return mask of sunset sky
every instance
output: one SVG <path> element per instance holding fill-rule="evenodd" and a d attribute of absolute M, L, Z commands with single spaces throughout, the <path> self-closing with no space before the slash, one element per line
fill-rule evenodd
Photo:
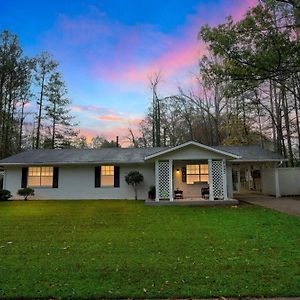
<path fill-rule="evenodd" d="M 81 132 L 90 138 L 95 135 L 103 135 L 110 139 L 119 135 L 122 141 L 128 133 L 128 126 L 136 130 L 138 124 L 145 114 L 151 97 L 148 80 L 151 74 L 160 71 L 163 77 L 161 89 L 163 94 L 175 92 L 178 85 L 189 87 L 192 83 L 193 74 L 197 74 L 197 62 L 206 49 L 196 36 L 203 24 L 215 25 L 222 22 L 226 16 L 232 15 L 237 21 L 249 7 L 255 5 L 256 0 L 109 0 L 64 0 L 39 1 L 23 0 L 0 0 L 0 30 L 6 29 L 18 35 L 26 55 L 33 56 L 44 50 L 50 52 L 60 64 L 60 68 L 68 87 L 70 97 L 73 101 L 72 110 L 80 123 Z"/>

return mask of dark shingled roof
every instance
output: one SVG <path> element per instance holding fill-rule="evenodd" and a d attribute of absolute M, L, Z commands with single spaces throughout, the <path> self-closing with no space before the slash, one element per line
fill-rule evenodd
<path fill-rule="evenodd" d="M 114 163 L 143 163 L 145 157 L 167 149 L 162 147 L 157 147 L 155 148 L 114 148 L 92 149 L 55 149 L 31 150 L 11 156 L 0 161 L 0 166 L 19 164 L 63 164 Z M 272 152 L 264 149 L 259 146 L 214 146 L 213 148 L 241 156 L 239 159 L 234 159 L 234 161 L 264 161 L 283 160 L 283 157 L 277 153 Z"/>
<path fill-rule="evenodd" d="M 248 145 L 246 146 L 213 146 L 213 148 L 220 150 L 229 152 L 236 155 L 241 156 L 241 158 L 234 161 L 265 161 L 280 160 L 284 160 L 284 158 L 278 153 L 267 150 L 257 145 Z"/>
<path fill-rule="evenodd" d="M 72 163 L 76 164 L 85 163 L 140 163 L 144 162 L 144 157 L 158 152 L 166 148 L 104 148 L 100 149 L 55 149 L 31 150 L 11 156 L 0 161 L 0 165 L 13 164 L 34 164 L 55 163 L 59 164 Z"/>

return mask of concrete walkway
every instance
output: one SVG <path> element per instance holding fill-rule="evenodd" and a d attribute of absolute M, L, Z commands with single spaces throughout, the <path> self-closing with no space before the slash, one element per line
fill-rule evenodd
<path fill-rule="evenodd" d="M 263 195 L 258 193 L 253 193 L 249 192 L 251 193 L 239 194 L 235 195 L 234 198 L 248 203 L 261 206 L 290 214 L 291 215 L 300 216 L 300 197 L 285 197 L 277 198 L 270 196 Z"/>

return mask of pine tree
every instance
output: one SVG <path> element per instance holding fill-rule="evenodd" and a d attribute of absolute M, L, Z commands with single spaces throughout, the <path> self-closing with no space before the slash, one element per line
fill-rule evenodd
<path fill-rule="evenodd" d="M 45 117 L 49 122 L 49 131 L 50 135 L 46 138 L 44 146 L 48 148 L 68 148 L 71 146 L 71 142 L 78 133 L 73 129 L 74 125 L 72 121 L 74 117 L 70 113 L 70 109 L 67 109 L 71 102 L 67 95 L 67 90 L 64 82 L 61 77 L 60 73 L 56 72 L 50 76 L 48 85 L 45 90 L 47 99 L 47 104 L 45 108 L 46 113 Z"/>

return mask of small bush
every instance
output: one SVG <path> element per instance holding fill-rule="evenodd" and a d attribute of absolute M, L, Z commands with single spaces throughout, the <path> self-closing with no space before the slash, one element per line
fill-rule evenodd
<path fill-rule="evenodd" d="M 34 196 L 34 190 L 31 188 L 23 188 L 18 190 L 18 195 L 24 197 L 25 202 L 29 196 Z"/>
<path fill-rule="evenodd" d="M 7 190 L 4 189 L 0 189 L 0 201 L 5 201 L 12 197 L 11 192 Z"/>

